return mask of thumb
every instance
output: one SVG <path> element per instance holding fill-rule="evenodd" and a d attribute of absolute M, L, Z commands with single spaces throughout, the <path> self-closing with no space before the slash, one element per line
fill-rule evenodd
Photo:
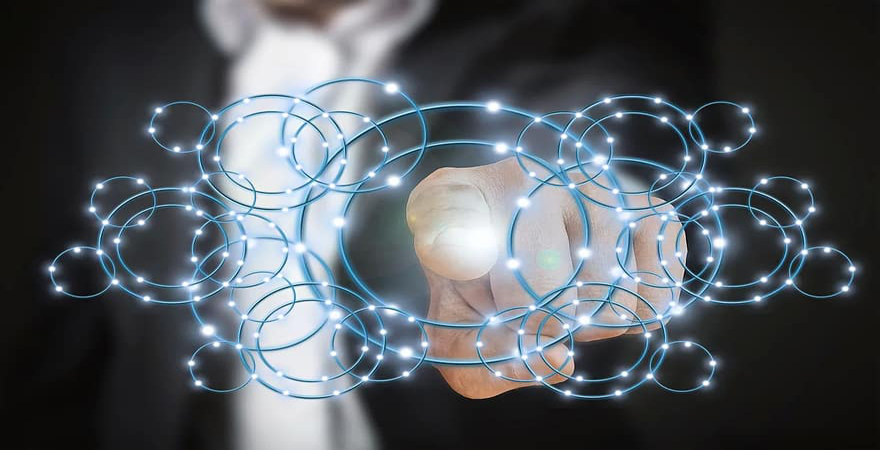
<path fill-rule="evenodd" d="M 445 278 L 460 281 L 476 279 L 488 273 L 497 260 L 498 248 L 492 227 L 490 209 L 481 190 L 469 180 L 468 169 L 446 168 L 436 171 L 417 185 L 411 193 L 407 203 L 407 223 L 414 237 L 414 247 L 422 266 Z"/>

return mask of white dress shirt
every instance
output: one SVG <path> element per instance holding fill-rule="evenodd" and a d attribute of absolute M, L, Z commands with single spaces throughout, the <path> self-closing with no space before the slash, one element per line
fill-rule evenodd
<path fill-rule="evenodd" d="M 258 2 L 239 0 L 203 0 L 201 12 L 207 31 L 219 48 L 231 58 L 226 96 L 229 101 L 264 93 L 300 94 L 309 87 L 324 80 L 349 76 L 372 77 L 379 76 L 395 49 L 416 31 L 432 12 L 434 2 L 423 0 L 366 0 L 343 6 L 324 27 L 308 23 L 275 20 Z M 333 448 L 370 449 L 375 447 L 375 439 L 356 391 L 329 400 L 303 400 L 281 396 L 256 383 L 234 394 L 237 448 L 264 449 L 298 448 L 319 450 Z M 224 164 L 226 168 L 246 175 L 258 188 L 275 189 L 299 184 L 298 175 L 286 165 L 278 163 L 278 123 L 254 120 L 239 132 L 230 132 L 224 144 Z M 299 376 L 314 377 L 333 372 L 328 354 L 328 334 L 323 332 L 284 354 L 285 368 Z M 337 260 L 334 236 L 325 225 L 339 209 L 341 198 L 326 197 L 310 208 L 308 222 L 310 248 L 318 252 L 332 268 Z M 349 108 L 356 104 L 365 114 L 369 108 L 364 92 L 355 87 L 335 92 L 334 97 L 316 99 L 327 110 L 342 102 Z M 284 326 L 290 337 L 299 336 L 320 318 L 320 312 L 315 308 L 292 315 Z M 249 246 L 248 261 L 265 261 L 268 267 L 279 258 L 266 247 Z M 293 231 L 294 214 L 265 213 L 291 237 Z M 324 382 L 309 385 L 297 384 L 296 392 L 318 395 L 334 388 Z M 291 260 L 282 274 L 290 280 L 302 280 Z M 265 104 L 259 106 L 255 100 L 254 109 L 265 109 Z M 349 163 L 357 167 L 356 158 Z"/>

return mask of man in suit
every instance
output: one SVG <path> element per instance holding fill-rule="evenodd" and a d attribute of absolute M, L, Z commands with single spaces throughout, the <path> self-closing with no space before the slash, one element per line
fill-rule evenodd
<path fill-rule="evenodd" d="M 681 102 L 705 100 L 707 87 L 695 74 L 708 72 L 706 40 L 692 38 L 702 34 L 706 6 L 684 4 L 673 22 L 656 23 L 656 8 L 630 2 L 584 4 L 579 2 L 443 2 L 432 6 L 368 75 L 397 80 L 420 104 L 451 99 L 497 99 L 535 111 L 578 108 L 609 93 L 660 92 Z M 189 99 L 217 107 L 236 94 L 235 76 L 248 80 L 246 59 L 238 52 L 249 35 L 246 29 L 240 42 L 227 42 L 223 35 L 236 33 L 233 24 L 212 31 L 203 4 L 177 3 L 163 5 L 121 6 L 74 13 L 82 26 L 54 24 L 46 31 L 53 38 L 46 44 L 62 57 L 50 68 L 63 67 L 65 76 L 47 96 L 57 105 L 49 112 L 57 131 L 43 138 L 55 164 L 70 169 L 57 173 L 57 185 L 79 186 L 96 174 L 142 173 L 157 185 L 174 185 L 189 178 L 195 167 L 148 147 L 143 130 L 147 111 L 159 100 Z M 23 357 L 42 389 L 30 394 L 32 403 L 53 405 L 41 413 L 52 418 L 58 433 L 32 436 L 31 444 L 77 442 L 86 446 L 116 448 L 225 448 L 236 442 L 231 436 L 243 431 L 234 396 L 205 395 L 190 387 L 181 368 L 188 351 L 199 338 L 188 311 L 133 304 L 128 299 L 104 298 L 87 302 L 64 302 L 47 295 L 30 314 L 47 329 L 34 344 L 41 348 L 62 345 L 61 358 Z M 347 424 L 343 403 L 327 403 L 324 413 L 330 426 L 316 439 L 333 448 L 368 446 L 371 440 L 388 447 L 415 445 L 424 448 L 443 448 L 490 441 L 547 442 L 570 431 L 554 429 L 554 416 L 564 413 L 558 398 L 536 389 L 519 390 L 486 402 L 471 402 L 452 391 L 436 371 L 424 369 L 410 382 L 359 390 L 370 431 L 348 434 L 334 431 L 333 423 Z M 358 224 L 388 224 L 381 230 L 365 226 L 353 228 L 351 258 L 375 290 L 407 298 L 427 298 L 423 275 L 415 257 L 403 213 L 408 191 L 438 167 L 476 166 L 495 162 L 496 156 L 455 151 L 430 155 L 397 192 L 365 198 L 355 210 Z M 338 12 L 359 2 L 272 3 L 265 8 L 281 23 L 289 21 L 320 33 Z M 46 194 L 45 210 L 39 212 L 51 223 L 80 214 L 79 192 L 54 189 Z M 591 418 L 614 432 L 594 439 L 617 443 L 630 426 L 612 405 L 592 405 Z M 44 242 L 48 253 L 90 234 L 81 223 Z M 452 123 L 431 128 L 436 137 L 482 132 L 471 125 Z M 381 271 L 372 270 L 376 245 L 396 264 Z M 492 424 L 543 431 L 521 435 L 498 433 Z M 390 3 L 392 10 L 408 2 Z"/>

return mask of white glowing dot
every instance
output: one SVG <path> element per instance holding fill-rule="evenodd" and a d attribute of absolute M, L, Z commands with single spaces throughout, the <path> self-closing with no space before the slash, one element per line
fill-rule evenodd
<path fill-rule="evenodd" d="M 497 153 L 504 153 L 508 151 L 508 147 L 506 143 L 500 142 L 499 142 L 495 144 L 494 148 Z"/>
<path fill-rule="evenodd" d="M 806 183 L 802 183 L 801 186 L 802 189 L 808 189 L 809 185 Z"/>
<path fill-rule="evenodd" d="M 534 120 L 534 122 L 539 123 L 543 120 L 542 119 L 541 117 L 535 117 Z"/>
<path fill-rule="evenodd" d="M 691 121 L 693 118 L 694 117 L 690 114 L 688 114 L 685 116 L 686 120 Z"/>
<path fill-rule="evenodd" d="M 522 329 L 518 329 L 517 332 L 520 335 L 522 335 L 526 332 Z"/>
<path fill-rule="evenodd" d="M 816 211 L 816 208 L 812 206 L 811 205 L 808 209 L 809 213 L 810 211 L 811 213 Z"/>
<path fill-rule="evenodd" d="M 623 371 L 619 374 L 623 377 L 628 377 L 629 374 L 628 371 Z"/>
<path fill-rule="evenodd" d="M 578 320 L 580 324 L 585 325 L 589 324 L 591 322 L 591 318 L 587 316 L 584 315 L 579 317 Z"/>
<path fill-rule="evenodd" d="M 397 186 L 400 184 L 401 180 L 398 176 L 390 176 L 387 181 L 389 186 Z"/>
<path fill-rule="evenodd" d="M 759 295 L 755 295 L 757 296 L 754 296 L 753 300 L 756 302 L 760 302 L 762 299 L 763 298 Z"/>
<path fill-rule="evenodd" d="M 785 282 L 786 285 L 791 285 L 793 284 L 793 280 L 791 279 L 787 279 Z"/>
<path fill-rule="evenodd" d="M 709 386 L 710 382 L 708 380 L 704 380 L 702 383 L 703 386 Z"/>
<path fill-rule="evenodd" d="M 530 201 L 529 199 L 524 197 L 521 197 L 517 199 L 517 205 L 522 208 L 526 208 L 530 205 Z"/>
<path fill-rule="evenodd" d="M 539 375 L 535 377 L 535 381 L 540 382 L 543 380 L 543 377 Z"/>
<path fill-rule="evenodd" d="M 724 152 L 729 152 L 731 151 L 731 147 L 730 146 L 726 146 L 723 148 Z"/>
<path fill-rule="evenodd" d="M 332 224 L 336 227 L 338 228 L 342 228 L 345 224 L 345 220 L 341 217 L 337 217 L 332 220 Z"/>
<path fill-rule="evenodd" d="M 578 251 L 578 256 L 581 258 L 588 258 L 591 256 L 591 252 L 589 249 L 585 248 L 580 248 Z"/>
<path fill-rule="evenodd" d="M 849 290 L 849 286 L 842 286 L 841 291 L 846 292 L 850 291 Z"/>
<path fill-rule="evenodd" d="M 623 114 L 621 112 L 617 112 L 615 115 L 616 118 L 622 118 L 623 116 Z"/>
<path fill-rule="evenodd" d="M 390 150 L 388 146 L 383 146 L 381 149 L 381 151 L 385 153 L 389 152 L 389 150 Z"/>
<path fill-rule="evenodd" d="M 606 105 L 607 104 L 611 103 L 612 99 L 607 97 L 606 98 L 605 97 L 603 101 Z"/>
<path fill-rule="evenodd" d="M 494 112 L 492 113 L 499 111 L 501 107 L 500 103 L 496 101 L 489 101 L 486 105 L 486 107 L 489 112 Z"/>
<path fill-rule="evenodd" d="M 365 345 L 366 346 L 362 346 L 361 349 L 362 352 L 367 352 L 369 351 L 369 347 Z"/>
<path fill-rule="evenodd" d="M 688 162 L 692 159 L 691 158 L 689 155 L 685 155 L 683 158 L 684 161 Z"/>
<path fill-rule="evenodd" d="M 510 269 L 516 269 L 520 267 L 520 262 L 516 259 L 508 259 L 506 263 L 507 267 Z"/>
<path fill-rule="evenodd" d="M 216 330 L 214 326 L 210 325 L 204 325 L 201 329 L 201 333 L 206 336 L 210 336 L 215 334 Z"/>
<path fill-rule="evenodd" d="M 392 83 L 387 83 L 384 88 L 385 91 L 390 94 L 395 93 L 399 91 L 399 87 L 397 83 L 391 82 Z"/>
<path fill-rule="evenodd" d="M 617 390 L 613 393 L 617 396 L 621 396 L 622 394 L 623 393 L 619 390 Z"/>
<path fill-rule="evenodd" d="M 724 238 L 720 237 L 716 237 L 718 238 L 713 239 L 713 246 L 716 248 L 725 248 L 727 244 L 727 242 Z"/>
<path fill-rule="evenodd" d="M 59 292 L 63 291 L 63 287 L 61 285 L 57 285 L 56 287 L 55 285 L 55 290 Z"/>
<path fill-rule="evenodd" d="M 748 130 L 750 134 L 754 134 L 756 132 L 756 128 L 752 127 L 751 126 Z"/>
<path fill-rule="evenodd" d="M 668 118 L 664 116 L 660 118 L 661 122 L 665 123 L 668 122 Z"/>
<path fill-rule="evenodd" d="M 155 133 L 156 129 L 154 127 L 150 127 L 149 129 L 148 127 L 148 132 L 151 134 Z"/>

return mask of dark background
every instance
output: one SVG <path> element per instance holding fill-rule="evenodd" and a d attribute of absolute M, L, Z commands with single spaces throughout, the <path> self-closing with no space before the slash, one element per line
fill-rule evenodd
<path fill-rule="evenodd" d="M 705 308 L 697 320 L 681 321 L 675 332 L 701 341 L 723 362 L 711 388 L 697 394 L 675 395 L 656 389 L 641 389 L 621 402 L 562 402 L 530 412 L 532 403 L 546 404 L 547 393 L 535 389 L 480 402 L 467 402 L 461 417 L 446 417 L 433 411 L 430 402 L 409 401 L 405 409 L 386 399 L 386 413 L 416 416 L 423 422 L 454 423 L 465 447 L 505 443 L 511 445 L 575 445 L 579 448 L 874 448 L 878 445 L 878 311 L 875 285 L 871 278 L 876 252 L 878 159 L 878 3 L 866 1 L 812 2 L 624 2 L 623 11 L 644 8 L 652 26 L 641 28 L 641 42 L 657 39 L 701 53 L 690 66 L 668 65 L 675 77 L 644 91 L 701 93 L 694 104 L 716 99 L 739 100 L 752 106 L 761 129 L 759 139 L 737 158 L 719 160 L 715 169 L 729 185 L 752 185 L 757 174 L 783 173 L 809 180 L 823 211 L 811 221 L 808 233 L 820 243 L 830 241 L 850 255 L 860 269 L 852 293 L 831 301 L 810 300 L 787 292 L 758 308 Z M 125 160 L 124 152 L 140 153 L 137 170 L 147 173 L 165 157 L 147 143 L 134 149 L 101 134 L 106 127 L 139 133 L 148 117 L 146 99 L 209 99 L 219 95 L 216 82 L 207 83 L 223 62 L 206 54 L 198 56 L 203 72 L 185 76 L 155 68 L 174 66 L 172 47 L 200 49 L 206 39 L 193 24 L 193 6 L 185 2 L 124 2 L 109 5 L 41 4 L 37 11 L 6 8 L 5 71 L 8 76 L 3 126 L 6 162 L 3 179 L 5 204 L 3 300 L 6 313 L 0 363 L 0 406 L 4 431 L 0 443 L 9 439 L 11 448 L 70 445 L 100 446 L 112 421 L 94 417 L 102 399 L 91 396 L 110 375 L 100 372 L 102 355 L 120 344 L 106 335 L 77 329 L 102 320 L 100 298 L 87 304 L 67 305 L 51 293 L 44 267 L 59 250 L 92 232 L 82 211 L 89 185 Z M 176 404 L 166 404 L 168 420 L 185 421 L 198 431 L 200 422 L 217 416 L 215 395 L 199 394 L 175 415 Z M 166 336 L 156 336 L 181 351 L 167 357 L 182 386 L 189 380 L 176 363 L 190 348 Z M 388 447 L 419 446 L 433 436 L 386 435 L 384 442 Z M 145 393 L 130 400 L 133 409 L 149 406 L 150 389 L 175 389 L 174 385 L 131 385 Z M 521 421 L 494 421 L 496 411 L 513 408 L 521 411 Z M 94 119 L 85 130 L 71 128 L 81 110 Z M 100 84 L 106 69 L 131 83 Z M 207 446 L 211 438 L 190 436 L 183 447 Z M 164 423 L 144 423 L 145 433 L 162 433 Z M 461 22 L 472 23 L 482 15 L 474 14 Z M 490 75 L 476 84 L 492 86 Z M 379 399 L 378 387 L 365 395 Z M 118 162 L 101 166 L 103 157 Z M 594 2 L 599 10 L 609 2 Z"/>

